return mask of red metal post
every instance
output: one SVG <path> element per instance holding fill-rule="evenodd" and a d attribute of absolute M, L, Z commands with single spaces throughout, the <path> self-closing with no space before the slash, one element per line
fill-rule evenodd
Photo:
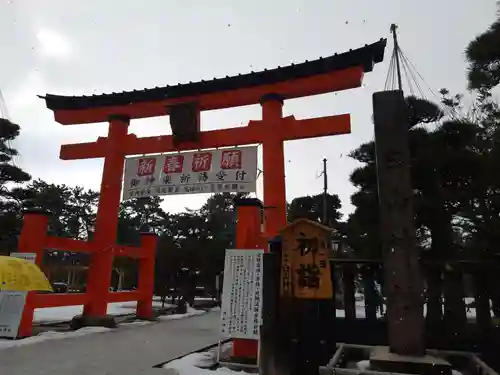
<path fill-rule="evenodd" d="M 261 231 L 261 212 L 263 207 L 261 201 L 257 199 L 242 199 L 235 202 L 237 213 L 236 238 L 236 249 L 262 249 L 266 250 L 265 243 Z M 258 350 L 258 341 L 245 339 L 235 339 L 233 342 L 233 357 L 257 358 Z"/>
<path fill-rule="evenodd" d="M 34 211 L 26 211 L 24 215 L 23 225 L 19 239 L 18 248 L 19 251 L 25 253 L 36 253 L 36 263 L 40 268 L 43 258 L 44 246 L 48 222 L 48 216 L 46 212 L 32 210 Z M 18 337 L 27 337 L 32 335 L 32 330 L 36 292 L 29 292 L 27 296 L 25 305 L 18 332 Z"/>
<path fill-rule="evenodd" d="M 157 236 L 153 233 L 141 233 L 141 252 L 143 256 L 139 261 L 139 279 L 138 288 L 141 296 L 138 302 L 136 315 L 140 318 L 145 319 L 151 319 L 153 314 L 152 307 L 152 302 L 154 291 L 155 258 L 156 252 Z"/>
<path fill-rule="evenodd" d="M 105 316 L 107 311 L 107 299 L 112 271 L 113 257 L 113 248 L 116 244 L 118 225 L 118 217 L 120 201 L 122 180 L 125 158 L 123 147 L 127 137 L 129 121 L 127 117 L 116 115 L 109 118 L 109 125 L 108 138 L 102 178 L 99 202 L 97 213 L 94 246 L 89 272 L 87 278 L 87 293 L 89 293 L 89 300 L 84 306 L 84 315 L 93 316 Z"/>

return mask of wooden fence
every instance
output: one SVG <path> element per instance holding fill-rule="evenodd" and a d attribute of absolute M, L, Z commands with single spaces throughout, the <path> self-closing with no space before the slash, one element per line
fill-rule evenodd
<path fill-rule="evenodd" d="M 335 296 L 332 300 L 322 301 L 295 300 L 281 301 L 279 307 L 276 334 L 280 336 L 280 340 L 286 340 L 288 358 L 311 358 L 310 363 L 306 364 L 298 362 L 289 365 L 296 369 L 291 373 L 307 373 L 330 358 L 335 350 L 335 344 L 340 342 L 367 345 L 387 345 L 387 327 L 386 314 L 387 302 L 384 297 L 383 274 L 383 263 L 379 260 L 345 259 L 331 259 L 332 280 L 334 284 Z M 500 365 L 498 350 L 500 346 L 500 263 L 496 260 L 457 260 L 453 261 L 422 261 L 422 270 L 425 280 L 425 300 L 424 313 L 426 317 L 426 347 L 430 349 L 459 350 L 480 353 L 489 364 L 498 369 Z"/>
<path fill-rule="evenodd" d="M 479 353 L 496 369 L 500 368 L 498 352 L 500 345 L 500 264 L 497 259 L 485 260 L 422 261 L 421 267 L 424 278 L 425 292 L 424 315 L 426 319 L 426 329 L 425 334 L 427 349 L 459 350 Z M 328 327 L 329 335 L 337 342 L 341 342 L 372 345 L 388 345 L 386 316 L 387 302 L 384 296 L 383 275 L 383 262 L 376 260 L 336 259 L 332 261 L 332 280 L 340 292 L 334 300 L 334 308 L 329 308 L 335 315 Z"/>
<path fill-rule="evenodd" d="M 425 286 L 425 300 L 424 313 L 426 317 L 427 329 L 426 336 L 429 344 L 447 349 L 455 349 L 459 347 L 476 346 L 484 340 L 489 340 L 500 324 L 500 264 L 496 259 L 488 260 L 422 261 L 422 268 Z M 336 259 L 331 261 L 332 267 L 332 280 L 338 293 L 334 301 L 335 320 L 345 326 L 352 322 L 384 322 L 387 302 L 384 296 L 383 275 L 383 265 L 381 261 L 375 260 L 345 259 Z"/>

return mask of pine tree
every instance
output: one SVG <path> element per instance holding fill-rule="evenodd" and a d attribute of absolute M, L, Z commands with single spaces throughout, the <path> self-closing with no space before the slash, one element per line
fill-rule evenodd
<path fill-rule="evenodd" d="M 470 42 L 466 49 L 466 57 L 469 63 L 468 74 L 469 88 L 473 90 L 478 90 L 480 93 L 485 94 L 500 83 L 500 2 L 498 2 L 499 8 L 497 19 L 487 30 Z"/>
<path fill-rule="evenodd" d="M 0 253 L 7 253 L 17 247 L 17 239 L 21 226 L 21 206 L 19 201 L 15 199 L 11 189 L 17 184 L 29 181 L 31 179 L 30 175 L 14 164 L 13 159 L 18 153 L 10 144 L 20 134 L 20 127 L 9 120 L 0 117 Z"/>

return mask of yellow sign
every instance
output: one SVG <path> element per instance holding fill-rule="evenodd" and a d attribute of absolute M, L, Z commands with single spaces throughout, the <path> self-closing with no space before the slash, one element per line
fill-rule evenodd
<path fill-rule="evenodd" d="M 23 259 L 7 256 L 0 256 L 0 291 L 52 291 L 52 287 L 42 271 L 41 271 L 37 265 Z"/>
<path fill-rule="evenodd" d="M 309 220 L 303 219 L 299 219 L 294 222 L 283 229 L 282 234 L 283 241 L 282 250 L 281 284 L 280 291 L 280 295 L 304 299 L 326 299 L 333 298 L 333 289 L 331 279 L 331 273 L 329 261 L 329 237 L 331 229 Z"/>

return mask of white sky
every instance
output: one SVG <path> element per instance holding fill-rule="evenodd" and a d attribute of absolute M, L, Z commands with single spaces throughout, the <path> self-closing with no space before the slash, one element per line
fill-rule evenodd
<path fill-rule="evenodd" d="M 103 160 L 99 159 L 80 161 L 62 161 L 58 159 L 60 144 L 92 141 L 107 134 L 106 123 L 64 127 L 53 120 L 52 113 L 36 95 L 45 93 L 75 95 L 147 88 L 261 70 L 331 55 L 388 37 L 390 23 L 397 23 L 401 47 L 434 92 L 445 86 L 452 92 L 463 92 L 466 86 L 465 75 L 464 48 L 473 37 L 485 30 L 494 19 L 496 8 L 494 0 L 377 0 L 255 0 L 251 1 L 203 0 L 98 0 L 76 1 L 50 0 L 0 0 L 0 44 L 2 55 L 0 84 L 11 118 L 22 127 L 22 134 L 15 143 L 21 155 L 15 161 L 34 177 L 50 182 L 99 189 Z M 322 179 L 318 177 L 324 156 L 328 159 L 329 190 L 342 198 L 344 214 L 352 211 L 350 196 L 354 190 L 348 181 L 349 174 L 357 165 L 345 155 L 361 143 L 372 138 L 371 99 L 373 92 L 383 89 L 392 47 L 389 42 L 384 62 L 367 74 L 362 88 L 342 92 L 285 102 L 285 112 L 303 118 L 345 113 L 352 114 L 352 134 L 311 140 L 287 142 L 286 149 L 287 199 L 322 192 Z M 240 126 L 261 117 L 259 105 L 202 114 L 202 130 Z M 133 121 L 130 130 L 139 136 L 167 134 L 171 131 L 167 117 Z M 164 208 L 171 212 L 200 207 L 207 197 L 187 195 L 165 198 Z M 433 99 L 431 92 L 426 90 L 429 99 Z"/>

